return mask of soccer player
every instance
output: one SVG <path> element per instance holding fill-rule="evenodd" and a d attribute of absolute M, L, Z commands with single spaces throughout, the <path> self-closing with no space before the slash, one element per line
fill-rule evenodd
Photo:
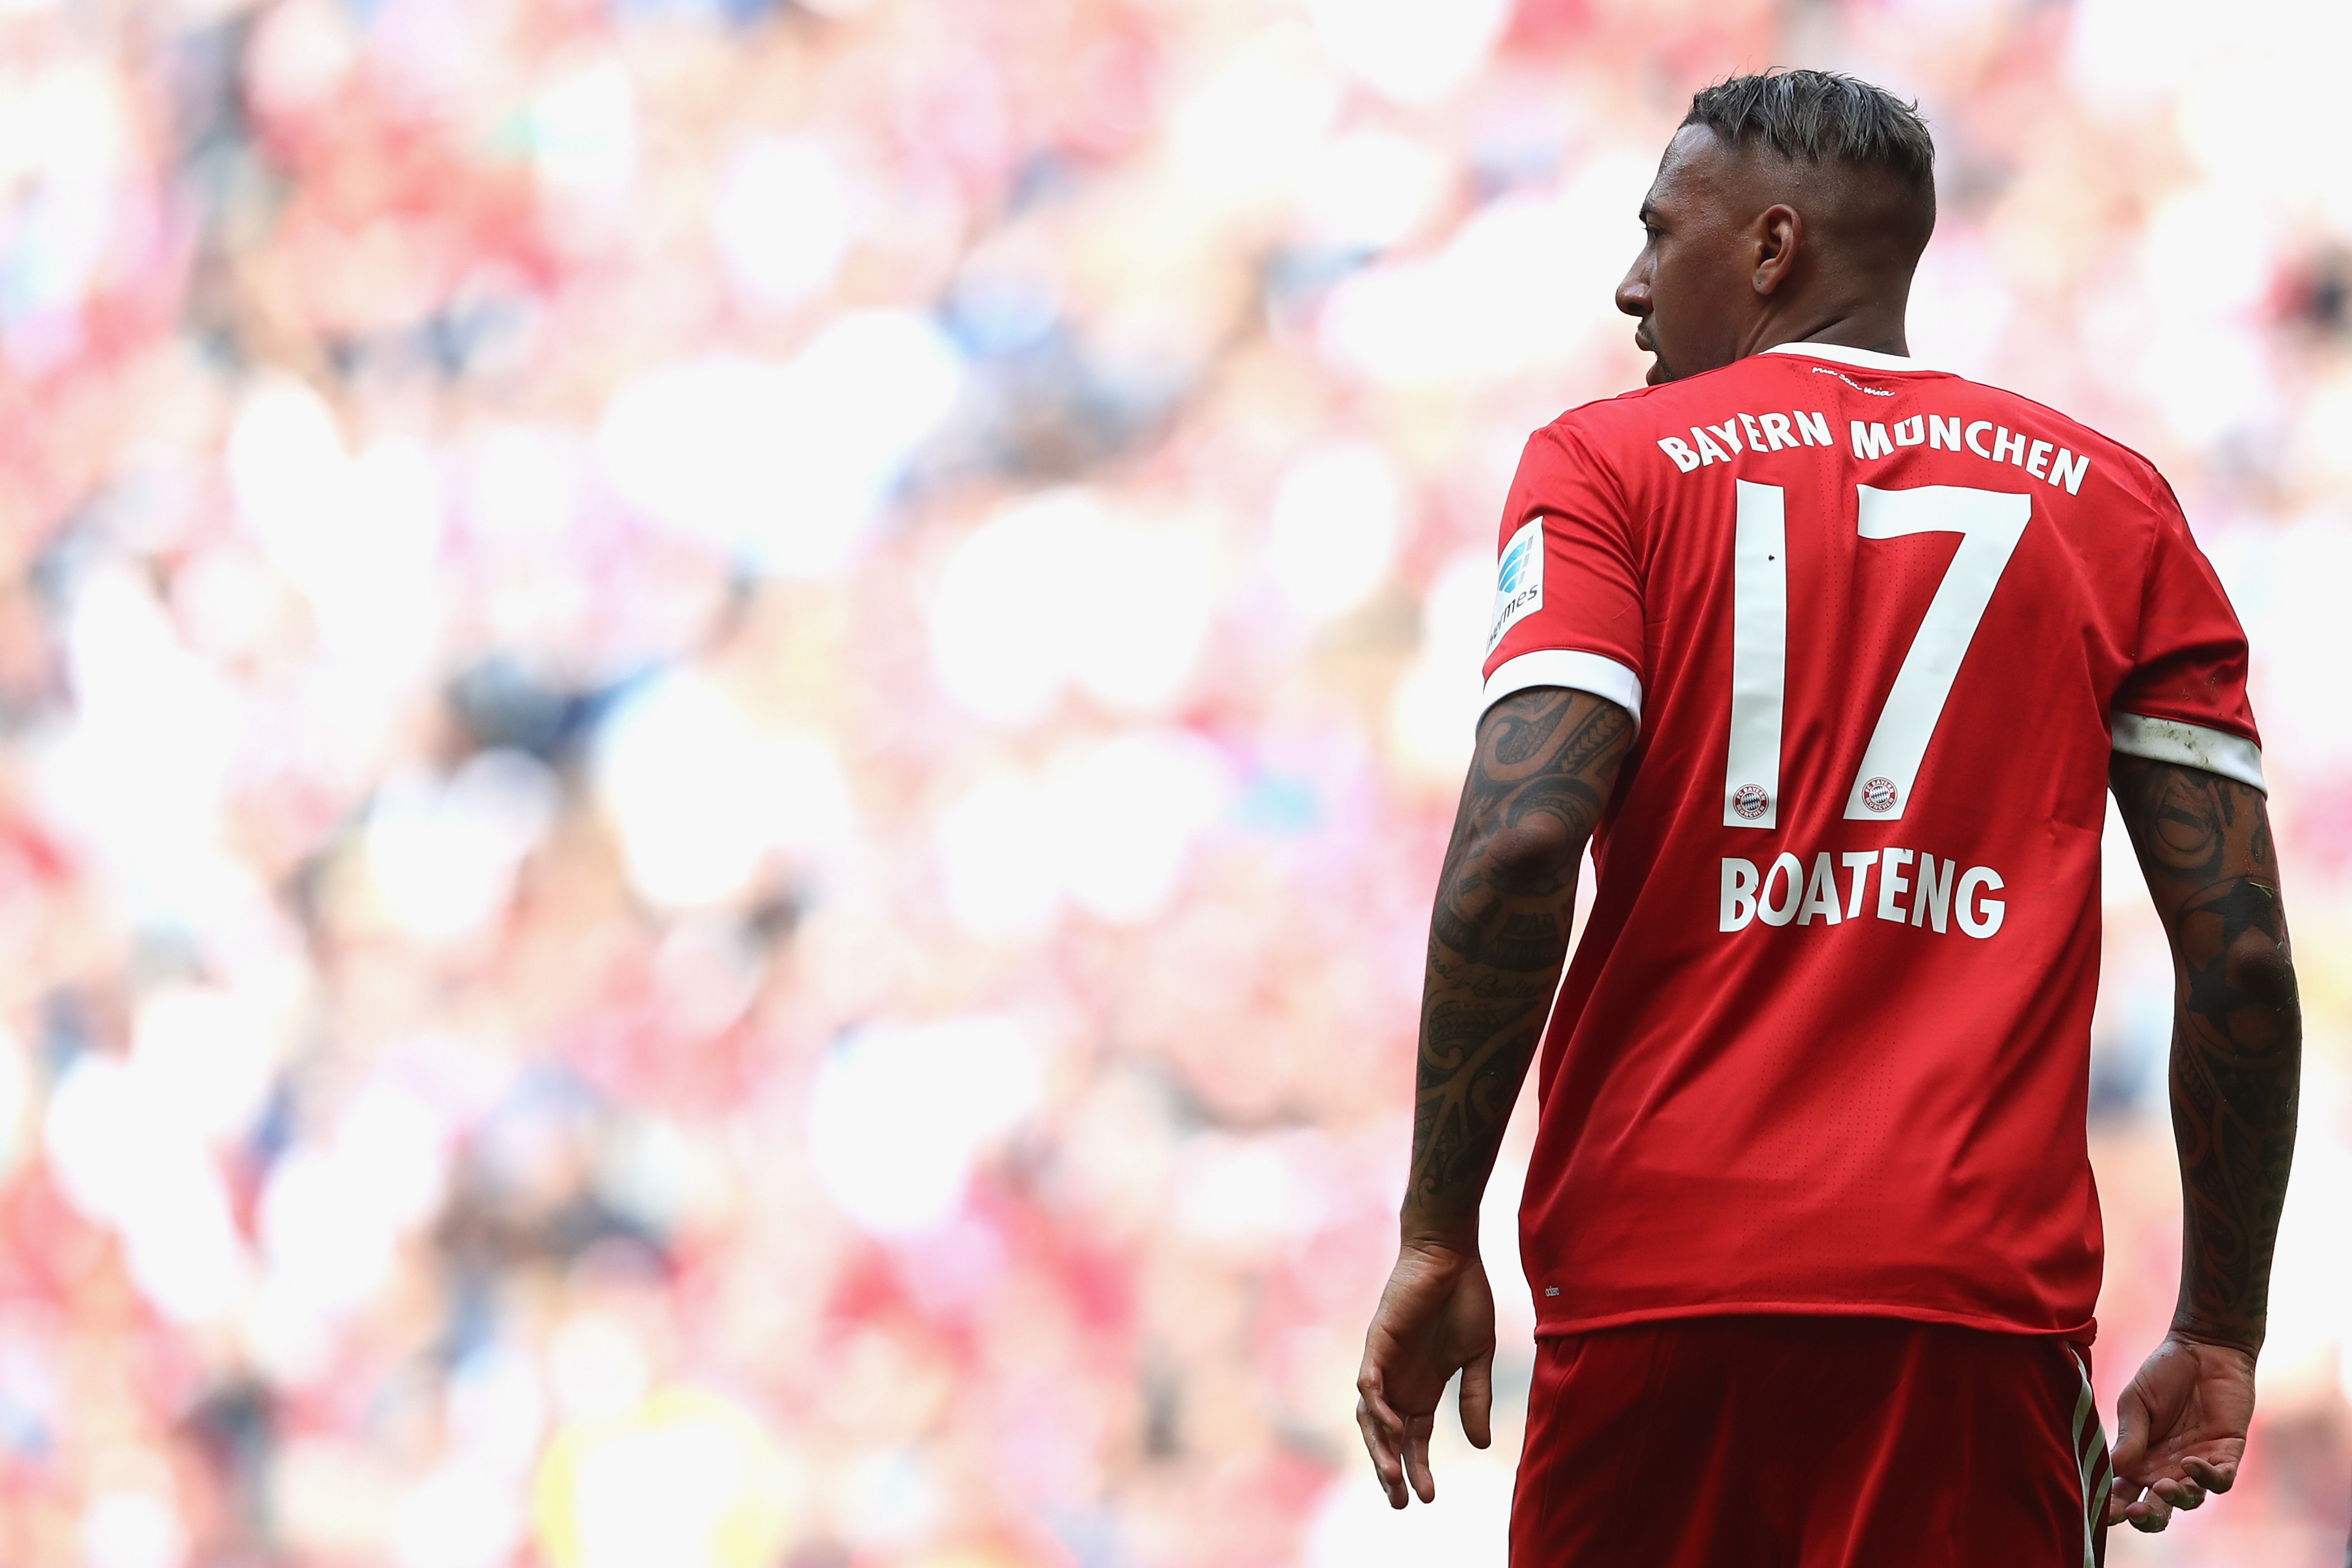
<path fill-rule="evenodd" d="M 1399 1258 L 1371 1324 L 1359 1381 L 1360 1430 L 1392 1504 L 1433 1498 L 1428 1440 L 1449 1377 L 1471 1442 L 1487 1442 L 1495 1331 L 1475 1216 L 1507 1120 L 1539 1042 L 1539 1117 L 1520 1224 L 1539 1338 L 1511 1529 L 1513 1563 L 1674 1568 L 2093 1563 L 2114 1520 L 2150 1531 L 2232 1484 L 2243 1452 L 2294 1121 L 2301 1030 L 2240 626 L 2165 480 L 2139 456 L 2052 409 L 1907 357 L 1904 306 L 1934 218 L 1931 138 L 1911 107 L 1848 77 L 1794 71 L 1735 79 L 1697 93 L 1639 214 L 1647 237 L 1616 299 L 1655 361 L 1645 388 L 1570 411 L 1531 437 L 1507 500 L 1478 744 L 1441 876 L 1428 951 L 1413 1148 Z M 2103 1240 L 2086 1142 L 2088 1037 L 2100 953 L 2100 837 L 2112 788 L 2176 955 L 2171 1094 L 2186 1207 L 2184 1268 L 2173 1327 L 2120 1397 L 2111 1471 L 2087 1377 Z M 1599 878 L 1588 932 L 1560 980 L 1586 840 Z"/>

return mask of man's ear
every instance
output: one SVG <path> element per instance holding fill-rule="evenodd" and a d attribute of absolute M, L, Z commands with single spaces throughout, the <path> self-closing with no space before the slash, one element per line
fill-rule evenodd
<path fill-rule="evenodd" d="M 1757 259 L 1752 284 L 1758 295 L 1769 295 L 1780 286 L 1792 270 L 1804 237 L 1803 219 L 1793 207 L 1779 203 L 1759 216 L 1754 227 Z"/>

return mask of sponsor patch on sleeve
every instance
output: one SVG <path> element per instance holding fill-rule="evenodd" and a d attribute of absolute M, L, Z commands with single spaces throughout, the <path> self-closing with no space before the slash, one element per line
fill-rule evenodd
<path fill-rule="evenodd" d="M 1496 595 L 1486 652 L 1490 657 L 1514 624 L 1541 605 L 1545 552 L 1541 518 L 1528 522 L 1511 537 L 1501 554 Z"/>

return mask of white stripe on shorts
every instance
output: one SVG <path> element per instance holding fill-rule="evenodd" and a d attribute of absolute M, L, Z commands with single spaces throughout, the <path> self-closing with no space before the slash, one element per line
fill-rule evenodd
<path fill-rule="evenodd" d="M 2096 1523 L 2105 1509 L 2113 1477 L 2108 1448 L 2097 1414 L 2095 1397 L 2086 1366 L 2070 1345 L 2066 1351 L 2081 1379 L 2081 1388 L 2073 1417 L 2073 1438 L 2084 1499 L 2083 1568 L 2096 1568 Z"/>

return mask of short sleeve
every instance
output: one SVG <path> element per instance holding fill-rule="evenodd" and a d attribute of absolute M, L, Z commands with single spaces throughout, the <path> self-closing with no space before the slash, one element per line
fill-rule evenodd
<path fill-rule="evenodd" d="M 2110 721 L 2116 752 L 2204 769 L 2263 789 L 2259 737 L 2247 692 L 2249 653 L 2247 640 L 2216 573 L 2196 543 L 2172 492 L 2158 482 L 2157 531 L 2143 591 L 2137 650 L 2131 668 L 2114 697 Z"/>
<path fill-rule="evenodd" d="M 1487 641 L 1482 709 L 1519 689 L 1557 686 L 1589 691 L 1621 704 L 1639 721 L 1642 709 L 1645 621 L 1640 570 L 1622 497 L 1614 478 L 1579 443 L 1550 426 L 1529 439 L 1510 490 L 1499 531 L 1497 586 Z"/>

